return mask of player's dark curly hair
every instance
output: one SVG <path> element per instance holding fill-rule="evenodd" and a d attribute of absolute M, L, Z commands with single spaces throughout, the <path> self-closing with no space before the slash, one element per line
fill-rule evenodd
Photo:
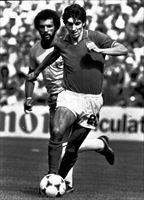
<path fill-rule="evenodd" d="M 39 24 L 40 20 L 42 20 L 53 19 L 54 23 L 55 29 L 58 30 L 60 26 L 60 19 L 56 12 L 54 10 L 48 9 L 44 9 L 46 10 L 43 10 L 37 14 L 34 20 L 34 25 L 37 30 L 39 29 Z"/>
<path fill-rule="evenodd" d="M 86 14 L 85 9 L 78 4 L 73 4 L 65 8 L 63 15 L 63 20 L 64 24 L 66 24 L 68 19 L 72 17 L 72 18 L 81 20 L 83 24 L 84 23 L 86 22 Z"/>

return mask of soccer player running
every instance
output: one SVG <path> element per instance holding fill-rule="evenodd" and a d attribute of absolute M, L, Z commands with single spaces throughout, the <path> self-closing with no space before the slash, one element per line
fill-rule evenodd
<path fill-rule="evenodd" d="M 78 156 L 78 152 L 79 148 L 91 129 L 96 129 L 97 127 L 98 115 L 103 104 L 102 91 L 102 87 L 104 68 L 104 63 L 105 55 L 111 55 L 115 56 L 120 55 L 125 55 L 128 51 L 126 47 L 110 38 L 106 35 L 100 32 L 87 30 L 84 28 L 86 21 L 86 12 L 79 4 L 73 4 L 65 8 L 63 15 L 63 21 L 66 27 L 68 34 L 63 38 L 59 38 L 53 41 L 54 49 L 34 71 L 28 75 L 28 81 L 34 81 L 41 71 L 42 71 L 54 62 L 61 56 L 62 56 L 64 63 L 63 90 L 58 95 L 56 109 L 53 121 L 52 129 L 50 137 L 48 155 L 49 153 L 49 173 L 60 174 L 64 179 L 67 174 L 76 161 Z M 68 142 L 64 156 L 60 162 L 62 148 L 62 144 L 65 131 L 72 126 L 72 131 L 71 136 Z M 106 155 L 109 150 L 108 144 L 104 142 L 106 144 L 100 152 L 102 155 Z M 114 154 L 112 154 L 110 164 L 114 164 Z"/>
<path fill-rule="evenodd" d="M 60 26 L 60 20 L 55 11 L 48 9 L 46 9 L 41 11 L 35 16 L 34 23 L 35 29 L 39 31 L 40 36 L 40 40 L 36 42 L 30 50 L 29 67 L 29 73 L 30 73 L 35 70 L 38 66 L 43 60 L 53 49 L 53 43 L 52 45 L 55 35 L 56 37 L 56 33 Z M 56 105 L 57 95 L 63 90 L 62 86 L 63 74 L 63 62 L 61 57 L 48 67 L 42 72 L 43 76 L 44 83 L 48 93 L 48 102 L 50 113 L 50 129 L 52 130 L 53 119 L 55 111 Z M 84 142 L 82 144 L 79 149 L 79 152 L 95 150 L 96 151 L 103 149 L 105 145 L 106 147 L 108 144 L 108 139 L 106 136 L 102 136 L 98 138 L 92 138 L 94 139 L 86 138 Z M 26 80 L 25 85 L 25 91 L 26 99 L 24 105 L 24 107 L 25 113 L 29 113 L 32 111 L 33 101 L 32 97 L 35 84 L 35 82 L 34 81 Z M 68 174 L 66 178 L 67 188 L 67 192 L 73 191 L 73 168 Z M 107 151 L 104 155 L 109 164 L 113 164 L 114 156 L 113 152 L 111 148 L 107 147 Z M 62 156 L 63 156 L 65 150 L 66 144 L 67 143 L 63 143 L 63 147 Z M 65 141 L 67 141 L 67 138 L 65 138 Z"/>

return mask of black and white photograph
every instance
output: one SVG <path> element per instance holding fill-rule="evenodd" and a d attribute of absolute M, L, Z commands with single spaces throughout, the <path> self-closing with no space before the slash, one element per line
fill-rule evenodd
<path fill-rule="evenodd" d="M 0 200 L 88 200 L 144 200 L 144 195 L 144 0 L 15 0 L 0 0 L 0 7 Z"/>

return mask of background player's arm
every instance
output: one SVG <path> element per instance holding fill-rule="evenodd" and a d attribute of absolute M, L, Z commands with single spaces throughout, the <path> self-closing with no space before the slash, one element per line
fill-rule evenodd
<path fill-rule="evenodd" d="M 32 110 L 33 103 L 33 99 L 32 98 L 35 85 L 35 82 L 30 80 L 26 79 L 25 84 L 25 96 L 26 98 L 24 104 L 24 109 L 25 113 L 30 113 Z M 38 65 L 35 61 L 34 58 L 30 57 L 32 56 L 30 54 L 29 64 L 30 68 L 29 66 L 29 72 L 28 74 L 32 73 L 34 70 Z"/>
<path fill-rule="evenodd" d="M 26 80 L 25 85 L 25 96 L 26 98 L 24 104 L 24 109 L 25 113 L 28 113 L 32 111 L 32 108 L 33 104 L 32 106 L 33 100 L 32 101 L 33 92 L 35 84 L 33 81 Z"/>
<path fill-rule="evenodd" d="M 34 88 L 35 84 L 35 82 L 33 81 L 29 81 L 31 80 L 26 79 L 25 84 L 25 94 L 26 100 L 28 98 L 32 98 Z M 35 70 L 29 70 L 29 74 L 33 72 Z"/>

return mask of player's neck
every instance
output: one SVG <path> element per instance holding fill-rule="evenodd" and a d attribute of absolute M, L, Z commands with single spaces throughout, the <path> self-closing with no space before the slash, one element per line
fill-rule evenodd
<path fill-rule="evenodd" d="M 41 40 L 41 45 L 43 49 L 47 49 L 52 47 L 52 41 Z"/>

